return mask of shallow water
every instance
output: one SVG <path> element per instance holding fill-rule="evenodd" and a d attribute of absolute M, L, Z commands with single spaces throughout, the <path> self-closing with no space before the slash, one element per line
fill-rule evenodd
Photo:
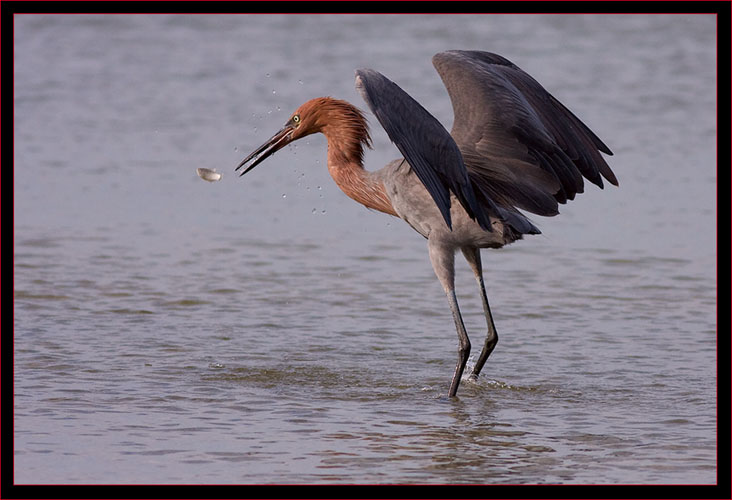
<path fill-rule="evenodd" d="M 716 483 L 715 19 L 709 16 L 32 16 L 16 17 L 15 92 L 15 483 Z M 333 95 L 365 107 L 353 87 L 353 69 L 371 66 L 393 79 L 450 127 L 450 101 L 430 63 L 432 53 L 451 48 L 477 48 L 501 53 L 529 72 L 593 128 L 616 154 L 609 161 L 621 184 L 601 191 L 591 185 L 555 219 L 533 218 L 544 233 L 500 250 L 483 251 L 485 275 L 500 341 L 478 382 L 463 381 L 457 400 L 445 398 L 456 357 L 456 336 L 445 297 L 430 267 L 424 240 L 400 220 L 367 211 L 345 197 L 327 175 L 323 137 L 311 137 L 285 149 L 240 180 L 232 167 L 279 128 L 298 105 L 317 95 Z M 458 258 L 457 292 L 475 352 L 482 343 L 485 326 L 475 283 L 467 265 Z M 377 168 L 399 155 L 372 118 L 375 151 L 366 152 L 367 168 Z M 216 168 L 224 178 L 209 184 L 196 177 L 197 167 Z"/>

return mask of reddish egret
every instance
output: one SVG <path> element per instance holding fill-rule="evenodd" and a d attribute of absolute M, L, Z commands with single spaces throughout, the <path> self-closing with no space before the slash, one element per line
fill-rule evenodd
<path fill-rule="evenodd" d="M 291 116 L 282 129 L 240 163 L 236 170 L 253 160 L 241 176 L 286 145 L 313 133 L 324 133 L 328 143 L 327 166 L 337 185 L 351 198 L 369 208 L 399 217 L 426 238 L 431 264 L 447 296 L 459 338 L 458 359 L 448 395 L 455 397 L 471 348 L 454 291 L 454 254 L 460 249 L 472 269 L 478 282 L 488 333 L 470 378 L 476 379 L 498 340 L 482 277 L 480 248 L 498 248 L 522 238 L 524 234 L 541 233 L 518 209 L 544 216 L 558 215 L 558 203 L 566 203 L 584 190 L 583 177 L 602 188 L 602 177 L 616 186 L 618 181 L 600 153 L 613 154 L 596 135 L 534 79 L 505 58 L 489 52 L 452 50 L 436 54 L 432 61 L 448 91 L 454 113 L 454 123 L 450 134 L 432 115 L 394 83 L 373 69 L 356 70 L 356 87 L 403 157 L 374 172 L 363 168 L 364 146 L 371 147 L 367 124 L 362 112 L 350 103 L 328 97 L 316 98 L 303 103 Z"/>

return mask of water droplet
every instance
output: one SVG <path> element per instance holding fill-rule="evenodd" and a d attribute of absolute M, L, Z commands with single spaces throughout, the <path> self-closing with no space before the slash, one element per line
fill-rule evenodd
<path fill-rule="evenodd" d="M 283 199 L 286 198 L 286 194 L 283 193 L 282 196 Z"/>
<path fill-rule="evenodd" d="M 276 94 L 276 90 L 274 88 L 272 91 L 272 94 Z"/>
<path fill-rule="evenodd" d="M 318 191 L 319 190 L 322 190 L 322 187 L 321 186 L 317 186 Z"/>
<path fill-rule="evenodd" d="M 268 78 L 271 76 L 270 73 L 266 73 L 265 77 L 266 76 Z"/>
<path fill-rule="evenodd" d="M 298 83 L 301 85 L 303 85 L 303 81 L 302 80 L 298 80 Z"/>
<path fill-rule="evenodd" d="M 279 106 L 277 106 L 276 110 L 279 111 L 281 110 L 281 107 Z"/>
<path fill-rule="evenodd" d="M 322 214 L 326 214 L 326 210 L 325 209 L 321 211 Z"/>
<path fill-rule="evenodd" d="M 238 147 L 235 147 L 234 150 L 236 152 L 238 152 Z"/>
<path fill-rule="evenodd" d="M 317 210 L 316 208 L 313 208 L 311 212 L 312 214 L 316 214 Z"/>

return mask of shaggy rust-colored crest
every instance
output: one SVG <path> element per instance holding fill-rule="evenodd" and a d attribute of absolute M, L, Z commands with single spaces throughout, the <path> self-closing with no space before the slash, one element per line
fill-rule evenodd
<path fill-rule="evenodd" d="M 300 115 L 305 135 L 311 133 L 321 132 L 338 147 L 339 152 L 343 155 L 345 160 L 363 164 L 364 146 L 371 148 L 371 141 L 367 123 L 363 113 L 357 108 L 346 101 L 327 97 L 322 97 L 308 100 L 294 113 Z"/>

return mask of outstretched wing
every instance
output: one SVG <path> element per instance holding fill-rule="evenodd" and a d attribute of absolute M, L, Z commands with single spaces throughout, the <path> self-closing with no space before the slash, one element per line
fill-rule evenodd
<path fill-rule="evenodd" d="M 379 121 L 391 140 L 395 144 L 434 200 L 447 224 L 451 229 L 450 204 L 450 192 L 454 193 L 471 218 L 475 219 L 485 230 L 492 230 L 488 216 L 489 208 L 478 203 L 459 148 L 447 130 L 427 111 L 397 85 L 375 70 L 359 68 L 356 72 L 356 88 Z"/>
<path fill-rule="evenodd" d="M 470 177 L 478 188 L 503 207 L 516 207 L 545 216 L 557 214 L 557 202 L 564 203 L 584 191 L 583 177 L 602 188 L 602 177 L 617 186 L 617 179 L 599 152 L 613 155 L 609 148 L 583 123 L 530 76 L 505 58 L 488 52 L 452 50 L 436 54 L 432 60 L 446 87 L 452 102 L 455 117 L 451 133 L 461 152 Z"/>

